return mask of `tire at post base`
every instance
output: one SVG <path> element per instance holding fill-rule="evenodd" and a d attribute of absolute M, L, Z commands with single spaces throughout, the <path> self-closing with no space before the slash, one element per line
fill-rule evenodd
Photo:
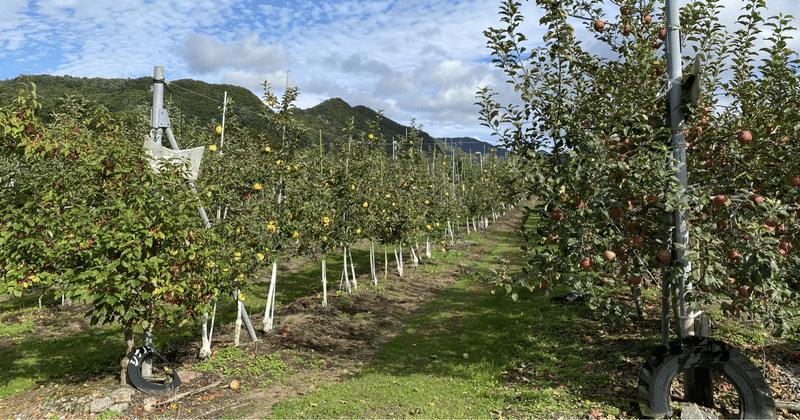
<path fill-rule="evenodd" d="M 177 372 L 167 360 L 153 349 L 148 347 L 140 347 L 135 350 L 129 362 L 127 370 L 129 380 L 134 387 L 146 393 L 152 394 L 165 393 L 171 392 L 181 384 L 180 378 Z M 141 366 L 145 358 L 151 354 L 163 360 L 172 372 L 173 377 L 172 382 L 165 384 L 158 384 L 147 381 L 141 374 Z"/>
<path fill-rule="evenodd" d="M 638 386 L 638 401 L 643 416 L 651 418 L 664 418 L 672 415 L 670 404 L 670 384 L 677 374 L 686 369 L 705 367 L 722 374 L 734 387 L 738 394 L 740 415 L 741 419 L 774 419 L 776 411 L 775 404 L 770 388 L 760 371 L 749 358 L 735 348 L 722 341 L 707 337 L 692 336 L 671 341 L 668 345 L 656 348 L 641 368 Z"/>

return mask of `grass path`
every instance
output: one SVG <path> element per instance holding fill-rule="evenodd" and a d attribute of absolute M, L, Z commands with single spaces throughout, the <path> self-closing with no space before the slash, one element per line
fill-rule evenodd
<path fill-rule="evenodd" d="M 559 307 L 540 294 L 527 296 L 514 303 L 487 280 L 490 267 L 498 268 L 497 259 L 517 257 L 510 274 L 519 271 L 519 247 L 525 243 L 510 230 L 496 230 L 471 238 L 487 249 L 480 261 L 464 262 L 470 269 L 455 283 L 418 312 L 364 369 L 298 398 L 279 401 L 271 407 L 273 418 L 419 418 L 583 417 L 592 410 L 610 415 L 625 415 L 635 408 L 631 390 L 636 388 L 630 377 L 618 387 L 608 372 L 585 369 L 593 363 L 593 346 L 582 338 L 593 323 L 580 308 L 573 306 Z M 627 359 L 605 364 L 600 368 L 637 369 L 641 361 Z M 641 348 L 643 356 L 657 344 L 654 340 L 633 339 L 627 344 Z M 606 401 L 597 402 L 593 395 L 599 389 L 607 389 Z"/>

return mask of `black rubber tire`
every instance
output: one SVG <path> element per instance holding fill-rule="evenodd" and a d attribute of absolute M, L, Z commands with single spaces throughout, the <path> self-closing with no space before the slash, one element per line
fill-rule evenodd
<path fill-rule="evenodd" d="M 638 384 L 638 401 L 643 416 L 650 418 L 663 418 L 672 416 L 670 405 L 670 384 L 677 374 L 686 369 L 705 367 L 722 374 L 734 387 L 738 395 L 740 419 L 774 419 L 776 412 L 775 403 L 769 386 L 760 371 L 750 359 L 738 350 L 722 341 L 707 337 L 692 336 L 671 341 L 667 346 L 662 345 L 655 349 L 641 368 Z"/>
<path fill-rule="evenodd" d="M 127 371 L 128 376 L 132 385 L 143 392 L 152 394 L 161 393 L 167 393 L 172 391 L 178 387 L 181 383 L 178 373 L 167 360 L 153 349 L 146 347 L 140 347 L 135 350 L 128 364 Z M 158 384 L 150 382 L 144 379 L 141 372 L 141 366 L 144 359 L 151 355 L 155 356 L 166 362 L 172 373 L 173 377 L 172 382 L 164 384 Z"/>

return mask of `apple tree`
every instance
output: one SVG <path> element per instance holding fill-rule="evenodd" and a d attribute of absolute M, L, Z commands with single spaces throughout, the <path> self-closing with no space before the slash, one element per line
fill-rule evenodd
<path fill-rule="evenodd" d="M 788 48 L 792 16 L 763 17 L 766 7 L 764 0 L 747 1 L 737 22 L 719 22 L 723 4 L 714 0 L 692 2 L 681 8 L 681 36 L 685 64 L 702 55 L 702 71 L 695 75 L 686 70 L 687 80 L 670 82 L 666 73 L 664 9 L 657 1 L 622 1 L 619 8 L 610 10 L 595 2 L 537 0 L 545 33 L 541 43 L 530 43 L 520 29 L 524 21 L 520 2 L 504 1 L 499 10 L 503 26 L 485 31 L 495 66 L 503 71 L 516 96 L 510 105 L 500 105 L 497 92 L 487 88 L 480 90 L 481 119 L 526 163 L 525 178 L 534 185 L 538 204 L 533 211 L 541 218 L 536 243 L 528 249 L 528 275 L 515 286 L 547 288 L 563 284 L 588 297 L 592 307 L 618 312 L 622 310 L 614 296 L 599 289 L 617 283 L 629 284 L 633 290 L 650 283 L 666 285 L 676 275 L 673 213 L 679 208 L 689 213 L 690 245 L 685 254 L 692 267 L 689 299 L 695 304 L 716 302 L 733 314 L 756 314 L 778 334 L 794 326 L 796 319 L 798 256 L 793 251 L 798 224 L 797 203 L 798 171 L 796 151 L 800 141 L 800 84 L 797 52 Z M 687 100 L 685 129 L 689 188 L 680 197 L 673 182 L 669 104 L 663 95 L 673 83 L 691 84 L 690 77 L 698 77 L 702 88 L 695 107 Z"/>
<path fill-rule="evenodd" d="M 237 272 L 232 256 L 222 245 L 222 238 L 217 231 L 205 229 L 198 216 L 197 197 L 186 187 L 181 166 L 165 166 L 159 174 L 152 171 L 138 139 L 126 139 L 120 124 L 102 107 L 66 98 L 53 123 L 45 125 L 36 116 L 35 94 L 31 93 L 0 109 L 5 177 L 0 202 L 3 208 L 0 230 L 3 240 L 0 244 L 2 259 L 0 292 L 20 295 L 30 290 L 59 289 L 66 297 L 89 303 L 92 323 L 118 323 L 122 325 L 129 354 L 132 349 L 134 328 L 138 326 L 151 329 L 174 325 L 202 313 L 215 293 L 237 281 Z"/>

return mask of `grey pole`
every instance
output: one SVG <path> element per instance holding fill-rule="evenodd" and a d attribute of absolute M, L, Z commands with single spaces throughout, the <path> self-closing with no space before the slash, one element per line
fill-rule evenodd
<path fill-rule="evenodd" d="M 151 109 L 151 137 L 154 143 L 161 145 L 163 131 L 161 128 L 160 117 L 163 106 L 164 78 L 164 66 L 155 66 L 153 84 L 153 105 Z"/>
<path fill-rule="evenodd" d="M 680 21 L 677 0 L 667 0 L 666 9 L 666 38 L 669 93 L 670 118 L 672 143 L 672 165 L 674 172 L 673 182 L 678 193 L 683 195 L 687 187 L 686 154 L 684 128 L 684 108 L 682 104 L 682 70 L 680 36 Z M 674 244 L 674 260 L 681 270 L 676 279 L 670 279 L 669 287 L 661 287 L 667 290 L 676 285 L 678 289 L 680 324 L 680 337 L 687 337 L 686 318 L 685 289 L 691 268 L 690 263 L 685 260 L 685 252 L 688 248 L 689 244 L 688 224 L 685 210 L 677 209 L 674 214 L 675 227 Z M 663 330 L 665 324 L 662 319 L 662 344 L 668 342 L 669 326 L 667 317 L 666 325 L 667 331 Z M 662 290 L 662 294 L 670 291 Z"/>
<path fill-rule="evenodd" d="M 670 110 L 670 125 L 672 141 L 672 166 L 674 174 L 672 180 L 676 192 L 683 203 L 686 202 L 685 194 L 687 186 L 686 151 L 684 129 L 685 108 L 682 99 L 683 82 L 681 52 L 679 7 L 676 0 L 666 0 L 666 38 L 669 91 L 668 101 Z M 685 298 L 686 288 L 691 270 L 691 264 L 685 258 L 685 253 L 689 246 L 689 235 L 686 211 L 681 208 L 674 210 L 674 222 L 673 260 L 679 269 L 669 280 L 669 284 L 662 284 L 662 344 L 667 344 L 669 340 L 669 297 L 672 287 L 677 286 L 678 290 L 679 324 L 680 338 L 687 337 L 692 329 L 689 324 L 693 322 L 687 315 Z M 709 368 L 695 368 L 684 370 L 684 394 L 687 400 L 706 406 L 713 406 L 712 380 Z"/>

